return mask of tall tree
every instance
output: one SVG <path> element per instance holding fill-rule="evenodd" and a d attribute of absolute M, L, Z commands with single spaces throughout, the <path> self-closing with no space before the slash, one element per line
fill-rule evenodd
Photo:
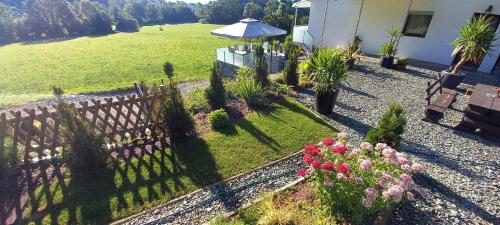
<path fill-rule="evenodd" d="M 243 17 L 245 18 L 249 18 L 260 19 L 263 17 L 264 13 L 263 8 L 257 4 L 252 2 L 245 4 L 243 13 Z"/>
<path fill-rule="evenodd" d="M 237 0 L 219 0 L 213 1 L 208 3 L 207 10 L 207 21 L 210 23 L 215 23 L 226 24 L 233 23 L 237 21 L 242 18 L 243 9 Z"/>
<path fill-rule="evenodd" d="M 146 17 L 149 22 L 159 22 L 161 19 L 160 7 L 158 4 L 149 2 L 148 3 L 146 6 Z"/>
<path fill-rule="evenodd" d="M 144 0 L 128 0 L 125 5 L 124 8 L 127 13 L 133 17 L 141 24 L 143 24 L 146 16 L 146 1 Z"/>
<path fill-rule="evenodd" d="M 112 32 L 112 21 L 110 15 L 106 11 L 103 5 L 97 2 L 92 2 L 88 0 L 82 0 L 79 4 L 79 15 L 88 33 L 97 34 L 107 34 Z"/>
<path fill-rule="evenodd" d="M 14 30 L 14 18 L 12 13 L 10 7 L 1 3 L 0 4 L 0 44 L 3 43 L 11 42 L 12 41 L 16 38 Z"/>
<path fill-rule="evenodd" d="M 31 32 L 37 37 L 61 37 L 69 35 L 76 35 L 82 33 L 82 22 L 76 15 L 70 4 L 65 0 L 38 0 L 33 2 L 30 6 L 28 14 L 28 20 L 27 22 Z"/>

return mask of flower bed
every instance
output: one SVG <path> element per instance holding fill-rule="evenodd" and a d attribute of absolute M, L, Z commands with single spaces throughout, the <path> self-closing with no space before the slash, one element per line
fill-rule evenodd
<path fill-rule="evenodd" d="M 292 224 L 308 224 L 302 218 L 318 217 L 322 222 L 331 223 L 371 224 L 378 215 L 402 201 L 413 201 L 417 195 L 427 197 L 427 191 L 414 183 L 412 175 L 424 169 L 422 165 L 410 162 L 404 154 L 396 151 L 385 144 L 379 143 L 374 146 L 366 142 L 361 143 L 359 147 L 351 146 L 347 141 L 348 134 L 340 133 L 336 139 L 330 138 L 323 139 L 319 145 L 307 145 L 304 149 L 304 161 L 305 167 L 296 171 L 299 175 L 305 177 L 305 183 L 289 191 L 273 195 L 257 206 L 251 207 L 247 210 L 243 210 L 239 215 L 243 221 L 249 222 L 253 221 L 260 224 L 273 224 L 265 221 L 271 221 L 270 217 L 273 217 L 273 221 L 282 221 L 295 220 Z M 280 211 L 292 211 L 293 213 L 284 213 Z M 310 216 L 295 215 L 298 213 Z"/>

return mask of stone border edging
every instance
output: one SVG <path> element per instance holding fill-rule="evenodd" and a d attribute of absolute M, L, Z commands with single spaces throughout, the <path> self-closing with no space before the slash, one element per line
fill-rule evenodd
<path fill-rule="evenodd" d="M 269 163 L 265 164 L 244 172 L 242 172 L 229 178 L 219 181 L 208 186 L 204 187 L 185 195 L 176 198 L 171 200 L 166 203 L 158 205 L 136 214 L 110 223 L 112 225 L 118 225 L 123 224 L 128 221 L 136 218 L 140 217 L 148 212 L 174 204 L 197 193 L 208 190 L 211 188 L 231 180 L 239 178 L 249 173 L 251 173 L 261 169 L 278 163 L 294 157 L 299 155 L 304 152 L 301 150 L 285 157 L 276 160 Z M 284 187 L 290 187 L 290 184 L 296 184 L 295 181 Z M 277 189 L 282 190 L 283 188 Z"/>

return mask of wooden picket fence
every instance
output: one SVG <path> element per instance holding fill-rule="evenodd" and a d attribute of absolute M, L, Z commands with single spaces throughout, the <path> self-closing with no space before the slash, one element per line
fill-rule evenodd
<path fill-rule="evenodd" d="M 70 104 L 76 108 L 82 118 L 88 121 L 92 128 L 109 144 L 115 143 L 121 140 L 152 137 L 153 138 L 164 137 L 163 129 L 160 129 L 159 122 L 159 112 L 161 101 L 165 96 L 165 90 L 163 86 L 160 86 L 160 91 L 156 93 L 145 95 L 139 95 L 120 96 L 98 100 L 93 99 L 89 101 L 86 101 Z M 54 158 L 58 156 L 65 140 L 61 137 L 61 125 L 55 106 L 49 107 L 39 107 L 35 109 L 25 109 L 22 111 L 13 111 L 0 114 L 0 150 L 10 149 L 14 150 L 17 155 L 23 156 L 24 162 L 31 162 Z"/>

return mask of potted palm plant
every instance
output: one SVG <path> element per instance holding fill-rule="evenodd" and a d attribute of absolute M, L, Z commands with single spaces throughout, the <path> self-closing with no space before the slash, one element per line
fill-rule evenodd
<path fill-rule="evenodd" d="M 487 55 L 491 55 L 493 50 L 492 49 L 493 45 L 492 44 L 496 39 L 496 32 L 494 27 L 493 27 L 491 18 L 483 15 L 481 16 L 475 17 L 468 22 L 459 32 L 459 37 L 451 43 L 455 46 L 452 56 L 460 55 L 460 59 L 458 63 L 454 65 L 447 71 L 442 71 L 443 79 L 441 83 L 444 88 L 455 89 L 463 80 L 465 76 L 459 73 L 462 68 L 467 62 L 480 63 L 483 58 Z"/>
<path fill-rule="evenodd" d="M 397 29 L 391 29 L 388 33 L 390 38 L 389 42 L 383 44 L 379 51 L 380 59 L 380 65 L 385 68 L 392 68 L 392 67 L 394 63 L 394 58 L 397 52 L 397 47 L 399 43 L 399 41 L 402 35 L 401 31 Z"/>
<path fill-rule="evenodd" d="M 326 115 L 332 113 L 333 106 L 335 105 L 339 92 L 338 85 L 348 77 L 348 66 L 344 60 L 344 50 L 340 48 L 333 49 L 327 48 L 319 51 L 309 62 L 310 78 L 314 83 L 314 88 L 316 92 L 316 99 L 315 110 L 320 113 Z"/>
<path fill-rule="evenodd" d="M 356 57 L 358 54 L 360 50 L 362 40 L 358 37 L 360 36 L 355 36 L 354 41 L 352 42 L 349 41 L 347 48 L 345 49 L 344 54 L 345 60 L 350 70 L 351 69 L 352 69 L 354 65 Z"/>

